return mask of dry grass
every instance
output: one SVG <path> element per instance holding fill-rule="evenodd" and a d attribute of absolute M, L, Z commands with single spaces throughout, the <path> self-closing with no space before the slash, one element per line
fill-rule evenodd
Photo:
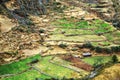
<path fill-rule="evenodd" d="M 94 80 L 120 80 L 120 64 L 117 64 L 113 66 L 105 69 L 102 73 L 93 79 Z"/>
<path fill-rule="evenodd" d="M 60 40 L 73 41 L 79 41 L 83 42 L 87 40 L 90 41 L 97 41 L 104 40 L 101 36 L 93 35 L 85 35 L 77 36 L 73 36 L 67 37 L 61 34 L 57 34 L 55 35 L 51 35 L 49 39 L 47 40 Z"/>

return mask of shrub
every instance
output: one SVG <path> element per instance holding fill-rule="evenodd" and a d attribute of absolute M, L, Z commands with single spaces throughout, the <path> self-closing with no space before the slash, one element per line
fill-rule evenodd
<path fill-rule="evenodd" d="M 34 23 L 33 22 L 28 20 L 26 23 L 28 25 L 34 25 Z"/>
<path fill-rule="evenodd" d="M 111 51 L 114 52 L 119 52 L 120 50 L 120 46 L 113 46 L 112 48 L 111 46 Z"/>
<path fill-rule="evenodd" d="M 85 42 L 87 43 L 83 44 L 83 47 L 86 48 L 91 48 L 92 50 L 93 46 L 90 42 Z"/>
<path fill-rule="evenodd" d="M 63 49 L 67 47 L 67 45 L 63 43 L 59 44 L 59 47 L 63 48 Z"/>
<path fill-rule="evenodd" d="M 96 47 L 95 50 L 96 52 L 100 53 L 104 50 L 102 48 L 98 47 Z"/>
<path fill-rule="evenodd" d="M 83 48 L 83 45 L 76 45 L 76 47 L 81 48 Z"/>
<path fill-rule="evenodd" d="M 111 49 L 109 48 L 104 48 L 103 51 L 108 54 L 112 53 Z"/>
<path fill-rule="evenodd" d="M 75 47 L 70 50 L 75 51 L 79 50 L 77 49 L 79 48 L 75 48 Z"/>
<path fill-rule="evenodd" d="M 113 55 L 112 57 L 112 61 L 113 63 L 117 63 L 118 61 L 118 59 L 116 55 Z"/>

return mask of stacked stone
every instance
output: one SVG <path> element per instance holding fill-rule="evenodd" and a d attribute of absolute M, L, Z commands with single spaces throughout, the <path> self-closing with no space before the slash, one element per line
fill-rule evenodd
<path fill-rule="evenodd" d="M 98 3 L 97 7 L 102 8 L 108 7 L 112 6 L 112 3 L 108 0 L 99 0 Z"/>
<path fill-rule="evenodd" d="M 113 4 L 111 0 L 98 0 L 97 4 L 95 8 L 91 8 L 94 10 L 99 13 L 102 17 L 102 18 L 106 20 L 111 21 L 115 13 L 113 6 Z"/>

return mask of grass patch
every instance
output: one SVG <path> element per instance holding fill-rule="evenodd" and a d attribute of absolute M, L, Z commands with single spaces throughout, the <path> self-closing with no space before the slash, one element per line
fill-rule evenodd
<path fill-rule="evenodd" d="M 107 41 L 103 41 L 98 43 L 94 42 L 91 42 L 93 46 L 97 47 L 98 46 L 99 46 L 104 48 L 109 46 L 113 43 L 108 41 Z"/>
<path fill-rule="evenodd" d="M 64 18 L 62 19 L 57 19 L 59 20 L 55 21 L 55 23 L 58 27 L 58 29 L 57 29 L 52 33 L 55 35 L 51 36 L 51 39 L 56 40 L 62 40 L 77 41 L 84 42 L 84 40 L 88 39 L 88 41 L 92 41 L 92 40 L 94 41 L 103 39 L 103 37 L 96 37 L 92 36 L 95 38 L 91 38 L 90 34 L 91 35 L 103 35 L 105 36 L 104 40 L 105 38 L 109 41 L 107 42 L 102 42 L 102 45 L 106 46 L 105 47 L 109 46 L 113 44 L 113 45 L 117 43 L 118 45 L 120 43 L 118 43 L 120 39 L 119 36 L 120 38 L 120 33 L 119 31 L 113 32 L 114 31 L 117 29 L 115 28 L 110 24 L 100 19 L 88 21 L 82 20 L 75 20 L 71 18 L 72 19 L 68 19 Z M 61 35 L 61 34 L 63 31 L 65 35 L 81 35 L 79 36 L 80 38 L 73 36 L 75 37 L 71 36 L 74 38 L 68 37 L 66 38 L 65 36 Z M 101 46 L 98 42 L 93 42 L 93 45 L 96 45 Z M 56 37 L 56 33 L 58 33 L 59 34 L 60 32 L 60 35 L 57 35 Z M 116 42 L 116 43 L 113 43 L 113 41 Z M 87 37 L 84 35 L 88 35 Z"/>
<path fill-rule="evenodd" d="M 87 35 L 75 36 L 71 36 L 67 37 L 61 34 L 57 34 L 55 35 L 51 35 L 49 39 L 47 40 L 58 40 L 71 41 L 72 43 L 72 41 L 76 42 L 74 41 L 79 42 L 84 42 L 86 40 L 90 41 L 95 40 L 104 40 L 101 36 L 93 35 L 89 36 L 91 35 Z"/>
<path fill-rule="evenodd" d="M 77 22 L 76 24 L 78 28 L 89 28 L 89 26 L 88 22 L 83 20 L 84 21 Z"/>
<path fill-rule="evenodd" d="M 41 59 L 40 55 L 37 55 L 23 60 L 21 60 L 17 62 L 15 62 L 8 64 L 0 66 L 0 75 L 11 74 L 15 74 L 23 71 L 29 68 L 29 66 L 27 65 L 25 65 L 33 60 L 37 59 Z M 36 78 L 41 78 L 45 79 L 46 78 L 50 78 L 47 76 L 45 76 L 34 70 L 30 70 L 28 71 L 18 75 L 9 77 L 8 78 L 4 78 L 1 80 L 34 80 Z"/>
<path fill-rule="evenodd" d="M 49 56 L 41 58 L 39 55 L 37 55 L 23 60 L 21 60 L 17 62 L 13 62 L 13 63 L 0 66 L 0 75 L 11 74 L 15 74 L 19 72 L 21 72 L 29 68 L 29 66 L 25 65 L 35 59 L 40 59 L 40 61 L 36 64 L 34 65 L 37 67 L 43 72 L 47 74 L 60 79 L 64 77 L 65 76 L 67 78 L 72 78 L 79 77 L 79 73 L 76 72 L 72 70 L 65 68 L 61 66 L 56 65 L 49 62 L 49 61 L 52 57 L 53 56 Z M 35 80 L 35 78 L 42 78 L 43 80 L 47 79 L 51 79 L 50 78 L 49 76 L 46 76 L 33 69 L 32 69 L 28 71 L 21 74 L 20 74 L 6 78 L 2 78 L 1 80 Z"/>
<path fill-rule="evenodd" d="M 78 34 L 86 35 L 89 34 L 94 34 L 94 32 L 90 30 L 86 30 L 78 29 L 65 29 L 59 28 L 57 29 L 53 32 L 50 33 L 55 34 L 59 33 L 60 35 L 61 32 L 65 32 L 66 35 L 70 35 L 75 34 L 73 35 Z"/>
<path fill-rule="evenodd" d="M 93 56 L 95 57 L 91 57 L 85 58 L 82 60 L 89 64 L 94 66 L 94 64 L 100 64 L 105 63 L 109 61 L 111 61 L 111 56 Z"/>
<path fill-rule="evenodd" d="M 51 56 L 47 56 L 49 57 L 45 57 L 42 59 L 43 60 L 39 62 L 36 66 L 44 72 L 52 76 L 54 76 L 58 78 L 63 78 L 65 76 L 67 78 L 72 78 L 79 77 L 79 74 L 76 72 L 72 70 L 65 68 L 61 66 L 56 65 L 49 62 L 49 58 L 50 59 L 53 57 Z M 74 75 L 75 74 L 77 75 Z"/>
<path fill-rule="evenodd" d="M 71 21 L 71 19 L 67 20 L 69 19 L 63 19 L 65 18 L 61 19 L 60 19 L 55 22 L 56 25 L 59 26 L 63 27 L 63 29 L 70 29 L 74 28 L 79 29 L 92 29 L 95 31 L 91 31 L 95 33 L 95 34 L 102 33 L 103 33 L 115 30 L 115 28 L 109 24 L 104 21 L 103 21 L 99 19 L 90 21 L 86 21 L 84 20 L 73 22 L 75 21 Z"/>
<path fill-rule="evenodd" d="M 23 60 L 17 61 L 19 62 L 15 62 L 8 64 L 7 64 L 0 66 L 0 75 L 9 74 L 14 74 L 29 68 L 29 66 L 25 65 L 35 59 L 40 59 L 40 57 L 41 56 L 37 55 L 33 57 L 31 57 Z"/>
<path fill-rule="evenodd" d="M 46 76 L 41 74 L 38 72 L 34 70 L 31 70 L 26 72 L 25 73 L 14 76 L 2 79 L 3 80 L 35 80 L 35 78 L 42 78 L 43 80 L 47 78 L 50 78 Z"/>
<path fill-rule="evenodd" d="M 66 78 L 70 78 L 75 77 L 71 74 L 78 74 L 72 70 L 59 66 L 53 64 L 49 62 L 48 62 L 50 58 L 51 60 L 52 56 L 50 56 L 48 57 L 43 58 L 43 59 L 38 65 L 37 63 L 37 67 L 43 71 L 44 72 L 48 74 L 59 78 L 63 78 L 65 75 Z"/>

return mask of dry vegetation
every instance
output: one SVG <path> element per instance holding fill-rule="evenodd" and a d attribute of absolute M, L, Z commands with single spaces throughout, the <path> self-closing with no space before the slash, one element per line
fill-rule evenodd
<path fill-rule="evenodd" d="M 120 64 L 116 64 L 112 66 L 103 70 L 100 75 L 96 76 L 93 80 L 120 80 Z"/>

